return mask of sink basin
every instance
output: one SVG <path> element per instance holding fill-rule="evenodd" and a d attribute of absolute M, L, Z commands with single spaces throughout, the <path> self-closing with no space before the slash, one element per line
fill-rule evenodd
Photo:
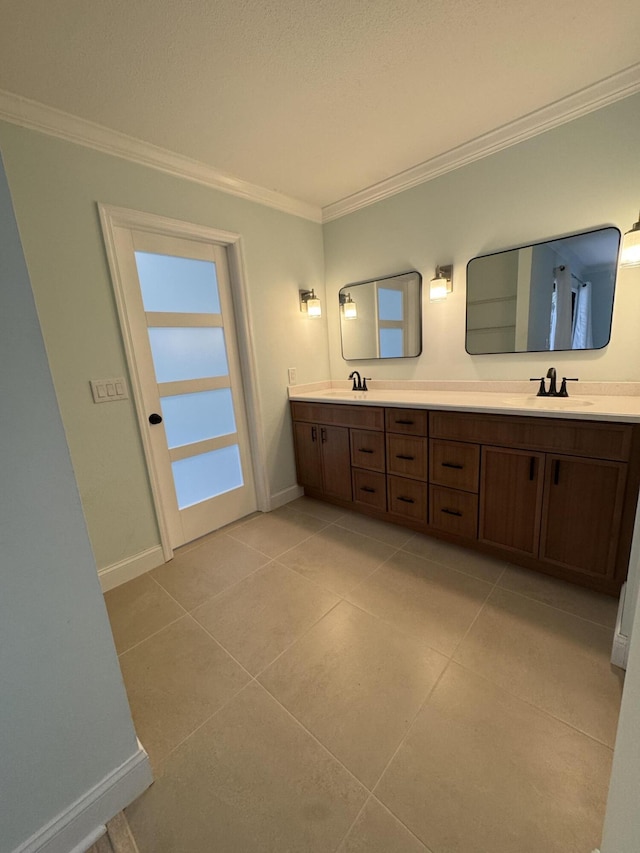
<path fill-rule="evenodd" d="M 583 398 L 573 397 L 540 397 L 533 395 L 514 395 L 503 398 L 503 401 L 511 405 L 521 405 L 528 408 L 542 408 L 546 409 L 561 408 L 581 408 L 595 405 L 592 401 Z"/>

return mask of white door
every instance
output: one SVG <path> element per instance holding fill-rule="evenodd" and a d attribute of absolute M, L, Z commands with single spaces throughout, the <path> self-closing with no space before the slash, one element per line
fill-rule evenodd
<path fill-rule="evenodd" d="M 147 434 L 146 448 L 154 476 L 156 501 L 171 550 L 256 510 L 256 497 L 226 252 L 223 245 L 169 236 L 112 224 L 110 263 L 116 266 L 121 299 L 120 312 L 126 312 L 130 364 L 137 378 L 138 411 Z"/>

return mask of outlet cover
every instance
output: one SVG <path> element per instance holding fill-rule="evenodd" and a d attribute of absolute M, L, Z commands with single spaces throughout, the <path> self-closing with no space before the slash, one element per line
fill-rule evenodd
<path fill-rule="evenodd" d="M 288 385 L 295 385 L 297 382 L 297 368 L 288 368 Z"/>

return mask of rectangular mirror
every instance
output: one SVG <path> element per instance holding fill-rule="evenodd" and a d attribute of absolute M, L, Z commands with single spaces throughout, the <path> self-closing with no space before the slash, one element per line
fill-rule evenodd
<path fill-rule="evenodd" d="M 467 265 L 466 351 L 470 354 L 531 352 L 604 348 L 610 339 L 615 283 L 621 234 L 616 227 L 607 227 L 570 236 L 474 258 Z"/>
<path fill-rule="evenodd" d="M 422 277 L 416 270 L 373 280 L 349 284 L 339 290 L 342 356 L 346 360 L 418 357 L 422 348 L 421 323 L 421 289 Z"/>

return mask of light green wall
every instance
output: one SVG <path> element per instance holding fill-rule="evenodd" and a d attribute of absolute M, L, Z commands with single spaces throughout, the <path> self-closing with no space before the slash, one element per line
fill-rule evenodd
<path fill-rule="evenodd" d="M 286 393 L 287 367 L 297 367 L 299 382 L 326 378 L 328 370 L 326 321 L 310 321 L 298 312 L 298 287 L 316 287 L 323 296 L 323 251 L 320 225 L 104 154 L 9 124 L 0 123 L 0 143 L 63 420 L 98 568 L 107 567 L 159 544 L 159 539 L 135 413 L 132 401 L 94 405 L 88 379 L 128 375 L 96 205 L 97 201 L 233 231 L 242 235 L 254 336 L 271 495 L 296 484 Z"/>
<path fill-rule="evenodd" d="M 0 732 L 0 852 L 35 849 L 27 840 L 61 815 L 71 811 L 80 797 L 91 799 L 91 791 L 138 753 L 137 743 L 81 507 L 5 177 L 0 160 L 0 395 L 0 656 L 2 706 Z M 96 824 L 113 816 L 104 813 L 114 802 L 113 793 L 92 811 Z M 74 848 L 78 841 L 70 830 L 61 836 Z"/>
<path fill-rule="evenodd" d="M 416 379 L 517 379 L 538 375 L 551 364 L 584 380 L 640 380 L 640 337 L 637 332 L 640 315 L 640 269 L 619 272 L 611 343 L 604 350 L 579 354 L 571 353 L 468 356 L 464 347 L 466 265 L 473 256 L 609 224 L 626 231 L 636 219 L 640 198 L 640 176 L 637 141 L 640 137 L 640 95 L 636 95 L 335 221 L 324 226 L 326 280 L 332 377 L 344 379 L 354 364 L 344 362 L 340 351 L 337 290 L 347 283 L 415 268 L 422 273 L 425 286 L 434 274 L 436 264 L 454 263 L 453 292 L 445 302 L 429 304 L 427 294 L 423 309 L 424 334 L 423 353 L 418 359 L 365 362 L 367 375 L 377 378 Z"/>

